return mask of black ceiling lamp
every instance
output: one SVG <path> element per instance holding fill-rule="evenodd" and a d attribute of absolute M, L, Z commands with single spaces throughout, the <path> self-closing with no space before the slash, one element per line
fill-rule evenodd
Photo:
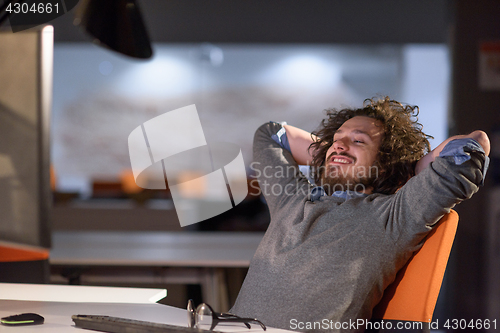
<path fill-rule="evenodd" d="M 88 33 L 95 38 L 94 42 L 98 44 L 106 46 L 111 49 L 120 53 L 136 58 L 147 59 L 152 56 L 152 50 L 149 38 L 138 7 L 135 0 L 81 0 L 76 12 L 74 24 L 80 26 Z"/>

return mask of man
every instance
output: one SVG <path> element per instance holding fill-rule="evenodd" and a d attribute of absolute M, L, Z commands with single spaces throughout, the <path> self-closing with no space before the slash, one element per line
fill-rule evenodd
<path fill-rule="evenodd" d="M 385 98 L 380 100 L 367 100 L 363 109 L 328 110 L 328 118 L 323 120 L 321 129 L 312 135 L 295 127 L 270 122 L 260 127 L 256 133 L 254 143 L 254 168 L 271 214 L 271 223 L 252 261 L 246 278 L 231 312 L 244 317 L 256 317 L 267 325 L 285 329 L 332 331 L 363 331 L 363 327 L 348 325 L 358 319 L 370 320 L 372 308 L 380 301 L 384 290 L 394 279 L 397 272 L 406 262 L 438 220 L 460 201 L 471 197 L 482 183 L 488 162 L 489 140 L 484 132 L 476 131 L 468 135 L 452 137 L 424 156 L 429 149 L 427 138 L 416 119 L 417 109 Z M 315 185 L 297 169 L 299 164 L 312 165 Z"/>

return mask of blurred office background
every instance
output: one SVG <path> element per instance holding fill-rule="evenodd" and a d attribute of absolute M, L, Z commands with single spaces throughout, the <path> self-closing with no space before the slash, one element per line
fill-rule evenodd
<path fill-rule="evenodd" d="M 130 167 L 127 143 L 128 136 L 133 129 L 147 120 L 163 113 L 191 104 L 197 105 L 207 142 L 226 141 L 237 143 L 241 147 L 248 166 L 252 159 L 251 148 L 254 130 L 261 124 L 270 120 L 287 122 L 310 131 L 316 128 L 325 115 L 323 111 L 331 107 L 360 106 L 365 98 L 386 96 L 421 107 L 420 119 L 426 132 L 436 137 L 432 144 L 441 142 L 446 135 L 449 88 L 449 53 L 447 44 L 360 45 L 310 44 L 238 44 L 232 43 L 206 44 L 188 44 L 154 43 L 154 58 L 146 61 L 135 61 L 89 44 L 77 45 L 59 42 L 55 47 L 52 162 L 57 173 L 57 190 L 62 192 L 75 191 L 83 198 L 92 197 L 92 183 L 97 180 L 111 180 Z"/>
<path fill-rule="evenodd" d="M 196 104 L 207 141 L 228 141 L 240 145 L 247 167 L 252 162 L 251 146 L 254 130 L 268 120 L 282 121 L 309 130 L 315 129 L 327 108 L 361 105 L 365 98 L 387 95 L 394 99 L 421 107 L 419 118 L 426 132 L 434 136 L 432 148 L 451 135 L 482 129 L 498 141 L 500 88 L 494 79 L 485 79 L 479 60 L 492 54 L 491 64 L 486 66 L 487 75 L 499 69 L 498 46 L 500 42 L 500 3 L 494 0 L 358 1 L 214 0 L 138 0 L 153 44 L 154 54 L 151 60 L 135 60 L 93 45 L 73 26 L 71 13 L 54 20 L 55 35 L 51 157 L 55 178 L 52 224 L 54 230 L 166 230 L 187 232 L 180 227 L 167 191 L 141 191 L 126 181 L 130 167 L 127 139 L 133 129 L 153 117 L 190 104 Z M 484 188 L 472 199 L 459 206 L 460 224 L 436 313 L 443 318 L 477 319 L 500 318 L 500 270 L 498 216 L 494 211 L 498 204 L 498 166 L 493 163 Z M 249 197 L 238 209 L 190 228 L 200 230 L 265 231 L 269 218 L 262 202 Z M 498 148 L 492 140 L 492 158 L 498 158 Z"/>

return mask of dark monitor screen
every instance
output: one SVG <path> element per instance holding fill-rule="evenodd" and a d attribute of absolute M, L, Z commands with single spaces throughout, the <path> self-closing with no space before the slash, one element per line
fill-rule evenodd
<path fill-rule="evenodd" d="M 0 31 L 0 246 L 34 249 L 40 248 L 45 249 L 50 247 L 50 231 L 49 216 L 51 201 L 50 178 L 49 125 L 52 93 L 53 51 L 53 27 L 47 26 L 37 29 L 13 33 L 9 31 Z"/>

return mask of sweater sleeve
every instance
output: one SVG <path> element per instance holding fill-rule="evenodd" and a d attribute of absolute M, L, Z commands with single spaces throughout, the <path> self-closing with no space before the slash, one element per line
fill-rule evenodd
<path fill-rule="evenodd" d="M 408 181 L 391 199 L 388 203 L 390 205 L 389 210 L 388 228 L 393 229 L 398 236 L 400 242 L 414 241 L 419 242 L 442 216 L 447 213 L 457 204 L 472 197 L 482 183 L 485 169 L 486 157 L 483 152 L 470 152 L 470 159 L 459 164 L 456 163 L 454 156 L 444 156 L 438 157 L 422 172 Z M 413 236 L 421 234 L 421 239 Z"/>
<path fill-rule="evenodd" d="M 307 179 L 301 172 L 290 151 L 277 138 L 284 137 L 279 135 L 282 131 L 283 127 L 280 123 L 269 122 L 259 127 L 255 134 L 254 141 L 254 160 L 251 166 L 258 180 L 261 191 L 267 202 L 272 217 L 274 211 L 278 209 L 291 200 L 299 202 L 307 200 L 312 186 Z"/>
<path fill-rule="evenodd" d="M 482 171 L 483 177 L 481 185 L 484 185 L 484 178 L 486 174 L 489 164 L 490 159 L 486 155 L 484 150 L 478 142 L 471 138 L 461 138 L 449 142 L 443 149 L 439 155 L 441 157 L 451 156 L 454 158 L 455 164 L 459 165 L 471 159 L 472 158 L 471 153 L 479 154 L 480 156 L 482 153 L 484 159 L 482 162 Z"/>

